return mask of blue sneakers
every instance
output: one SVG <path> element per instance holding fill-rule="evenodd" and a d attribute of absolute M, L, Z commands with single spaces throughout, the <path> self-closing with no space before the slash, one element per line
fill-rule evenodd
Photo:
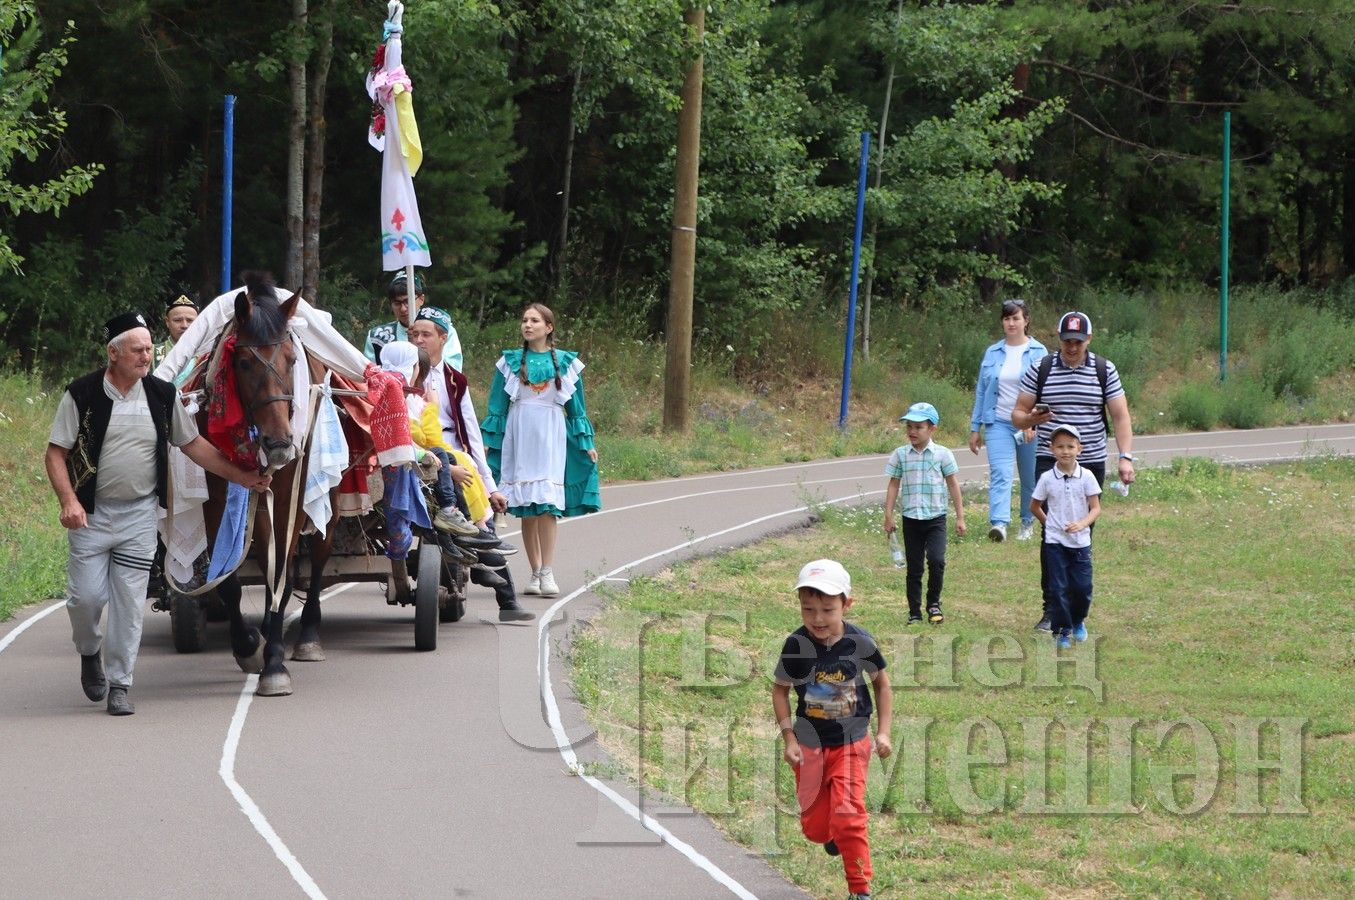
<path fill-rule="evenodd" d="M 1072 644 L 1071 638 L 1068 630 L 1063 630 L 1056 635 L 1056 645 L 1058 649 L 1067 649 L 1071 648 Z"/>
<path fill-rule="evenodd" d="M 1077 642 L 1086 642 L 1088 635 L 1085 623 L 1079 623 L 1073 627 L 1072 636 Z"/>

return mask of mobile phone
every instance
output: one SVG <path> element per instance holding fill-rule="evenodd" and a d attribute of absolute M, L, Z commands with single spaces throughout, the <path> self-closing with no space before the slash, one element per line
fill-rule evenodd
<path fill-rule="evenodd" d="M 1050 406 L 1046 403 L 1041 402 L 1033 405 L 1032 411 L 1037 414 L 1043 414 L 1051 411 Z"/>

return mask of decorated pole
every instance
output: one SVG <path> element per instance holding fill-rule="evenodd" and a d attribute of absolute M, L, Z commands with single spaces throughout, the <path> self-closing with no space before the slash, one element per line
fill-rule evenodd
<path fill-rule="evenodd" d="M 413 178 L 422 163 L 422 148 L 412 101 L 412 82 L 402 63 L 403 4 L 393 0 L 389 4 L 382 37 L 366 80 L 367 91 L 373 102 L 368 141 L 383 157 L 381 192 L 381 245 L 383 271 L 405 270 L 411 324 L 418 311 L 414 268 L 431 266 L 429 246 L 425 238 L 413 185 Z"/>

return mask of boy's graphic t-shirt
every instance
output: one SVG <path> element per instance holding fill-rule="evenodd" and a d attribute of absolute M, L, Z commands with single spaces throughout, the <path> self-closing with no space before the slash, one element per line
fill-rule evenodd
<path fill-rule="evenodd" d="M 830 647 L 815 641 L 803 626 L 788 636 L 781 653 L 775 675 L 777 683 L 793 687 L 797 696 L 795 731 L 799 743 L 820 747 L 842 746 L 866 737 L 873 706 L 867 683 L 876 673 L 885 670 L 886 662 L 873 637 L 863 629 L 845 622 L 845 634 Z"/>

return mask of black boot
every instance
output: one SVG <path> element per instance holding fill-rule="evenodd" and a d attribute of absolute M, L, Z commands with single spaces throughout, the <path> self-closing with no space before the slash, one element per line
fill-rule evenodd
<path fill-rule="evenodd" d="M 506 623 L 527 622 L 535 619 L 536 615 L 520 606 L 515 597 L 506 600 L 499 599 L 499 621 Z"/>

